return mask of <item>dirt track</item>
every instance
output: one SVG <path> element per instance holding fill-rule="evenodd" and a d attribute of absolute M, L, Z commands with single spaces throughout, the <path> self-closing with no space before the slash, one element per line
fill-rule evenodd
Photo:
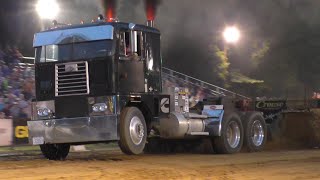
<path fill-rule="evenodd" d="M 318 112 L 312 112 L 317 116 L 315 118 L 309 114 L 310 123 L 304 123 L 305 114 L 293 114 L 288 116 L 287 129 L 286 128 L 287 137 L 278 139 L 274 142 L 268 143 L 265 152 L 255 153 L 240 153 L 232 155 L 202 154 L 173 154 L 128 156 L 123 154 L 117 149 L 101 151 L 94 151 L 78 153 L 70 153 L 66 161 L 49 161 L 43 158 L 39 151 L 30 151 L 26 154 L 4 156 L 0 152 L 0 180 L 5 179 L 25 179 L 29 180 L 46 179 L 74 179 L 78 180 L 83 179 L 159 179 L 210 179 L 226 180 L 230 179 L 241 180 L 260 180 L 264 179 L 268 180 L 277 179 L 281 180 L 292 179 L 302 180 L 309 179 L 315 179 L 320 180 L 320 149 L 306 150 L 282 150 L 287 149 L 306 147 L 320 147 L 320 134 L 318 130 L 320 126 L 320 111 Z M 295 138 L 288 140 L 288 137 Z M 295 123 L 291 122 L 299 121 Z"/>
<path fill-rule="evenodd" d="M 28 179 L 32 180 L 39 179 L 224 179 L 235 179 L 239 180 L 258 179 L 320 179 L 320 150 L 310 150 L 288 151 L 272 152 L 250 153 L 243 153 L 232 155 L 200 154 L 153 155 L 131 156 L 122 155 L 118 150 L 114 151 L 83 152 L 85 153 L 72 153 L 66 161 L 59 162 L 44 160 L 40 154 L 36 153 L 32 155 L 0 157 L 0 179 Z"/>

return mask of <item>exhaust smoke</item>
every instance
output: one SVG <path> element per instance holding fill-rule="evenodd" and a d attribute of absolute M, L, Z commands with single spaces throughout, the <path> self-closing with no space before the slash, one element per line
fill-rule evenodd
<path fill-rule="evenodd" d="M 115 20 L 116 18 L 116 8 L 117 4 L 116 0 L 101 0 L 102 5 L 105 13 L 105 19 L 107 22 L 111 22 Z"/>
<path fill-rule="evenodd" d="M 154 27 L 154 22 L 156 14 L 157 8 L 160 3 L 160 0 L 145 0 L 145 8 L 147 19 L 147 25 L 153 27 Z"/>

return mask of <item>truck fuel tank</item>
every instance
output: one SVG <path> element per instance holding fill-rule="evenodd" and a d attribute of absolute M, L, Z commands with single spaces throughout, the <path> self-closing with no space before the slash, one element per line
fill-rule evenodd
<path fill-rule="evenodd" d="M 209 106 L 205 106 L 204 110 L 203 110 L 202 114 L 188 113 L 171 112 L 167 118 L 160 118 L 160 135 L 162 138 L 173 139 L 181 139 L 194 136 L 220 136 L 221 126 L 223 116 L 224 112 L 222 105 L 213 105 Z"/>
<path fill-rule="evenodd" d="M 160 119 L 160 135 L 162 138 L 175 139 L 179 139 L 184 138 L 188 135 L 196 134 L 209 135 L 209 133 L 202 133 L 205 132 L 205 124 L 204 119 L 187 118 L 185 114 L 180 113 L 176 112 L 172 112 L 167 118 Z"/>

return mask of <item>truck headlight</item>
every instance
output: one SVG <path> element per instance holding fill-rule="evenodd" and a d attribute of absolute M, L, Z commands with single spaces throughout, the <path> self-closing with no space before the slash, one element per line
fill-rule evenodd
<path fill-rule="evenodd" d="M 32 115 L 31 119 L 33 120 L 37 120 L 46 119 L 54 118 L 55 112 L 55 103 L 52 99 L 51 101 L 33 101 L 32 104 Z"/>
<path fill-rule="evenodd" d="M 52 111 L 49 109 L 45 107 L 41 108 L 40 107 L 37 111 L 38 116 L 43 117 L 47 117 L 51 115 L 52 115 Z"/>
<path fill-rule="evenodd" d="M 94 104 L 92 107 L 92 110 L 95 112 L 102 112 L 106 111 L 108 107 L 107 106 L 105 103 L 96 103 L 98 104 Z"/>
<path fill-rule="evenodd" d="M 92 116 L 102 116 L 107 115 L 114 114 L 114 103 L 116 100 L 116 96 L 102 96 L 98 97 L 88 97 L 88 107 L 90 111 L 89 115 Z"/>
<path fill-rule="evenodd" d="M 93 105 L 92 108 L 93 112 L 99 112 L 99 107 L 97 105 Z"/>
<path fill-rule="evenodd" d="M 102 103 L 99 108 L 100 111 L 103 112 L 107 109 L 107 105 L 104 103 Z"/>

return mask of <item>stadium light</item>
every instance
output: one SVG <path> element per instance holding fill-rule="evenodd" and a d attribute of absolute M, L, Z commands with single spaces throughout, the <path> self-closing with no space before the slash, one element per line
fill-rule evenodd
<path fill-rule="evenodd" d="M 36 5 L 36 10 L 38 14 L 41 19 L 47 19 L 52 20 L 56 17 L 60 10 L 59 6 L 56 0 L 38 0 L 37 4 Z"/>
<path fill-rule="evenodd" d="M 230 26 L 232 27 L 226 27 L 223 33 L 223 36 L 226 42 L 229 43 L 237 43 L 239 41 L 240 37 L 240 32 L 238 28 L 234 26 Z"/>

